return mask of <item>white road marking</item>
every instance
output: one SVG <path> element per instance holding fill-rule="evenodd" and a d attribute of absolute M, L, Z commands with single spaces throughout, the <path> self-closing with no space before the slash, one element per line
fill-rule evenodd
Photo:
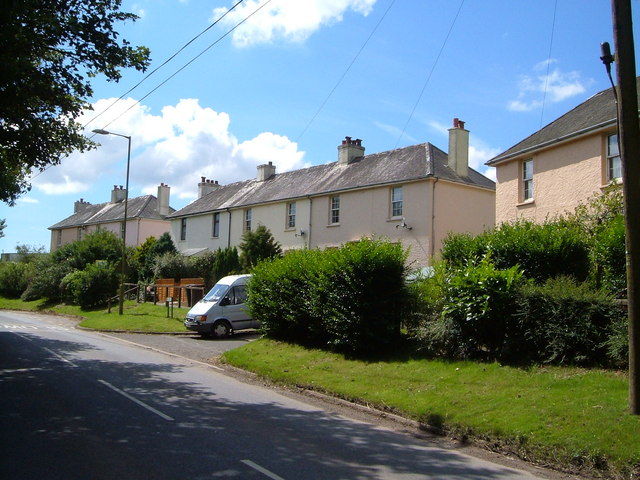
<path fill-rule="evenodd" d="M 241 462 L 250 467 L 260 472 L 273 480 L 285 480 L 284 478 L 279 476 L 272 472 L 249 460 L 244 459 L 246 460 L 241 460 Z"/>
<path fill-rule="evenodd" d="M 37 367 L 33 368 L 29 368 L 9 369 L 4 369 L 0 370 L 0 375 L 5 374 L 20 373 L 36 371 L 41 371 L 44 369 Z"/>
<path fill-rule="evenodd" d="M 220 371 L 224 371 L 224 369 L 214 365 L 193 359 L 177 354 L 165 351 L 160 349 L 135 342 L 127 340 L 107 334 L 103 333 L 98 333 L 102 336 L 110 338 L 115 340 L 121 342 L 133 345 L 141 348 L 159 353 L 176 358 L 180 358 L 199 365 L 215 369 Z"/>
<path fill-rule="evenodd" d="M 44 351 L 45 350 L 60 360 L 69 364 L 74 367 L 76 367 L 78 366 L 71 361 L 59 354 L 52 350 L 48 348 L 44 347 Z"/>
<path fill-rule="evenodd" d="M 161 412 L 147 404 L 141 401 L 121 390 L 102 379 L 98 379 L 98 381 L 112 390 L 148 410 L 164 419 L 168 421 L 173 421 L 175 419 Z"/>

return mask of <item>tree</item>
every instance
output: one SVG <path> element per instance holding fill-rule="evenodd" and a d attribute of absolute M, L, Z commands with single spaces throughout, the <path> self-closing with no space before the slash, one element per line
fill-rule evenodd
<path fill-rule="evenodd" d="M 276 241 L 268 228 L 263 225 L 259 225 L 254 232 L 250 230 L 244 233 L 242 237 L 242 242 L 240 245 L 241 254 L 240 259 L 242 265 L 245 269 L 249 269 L 257 265 L 259 261 L 267 259 L 280 257 L 282 253 L 281 245 Z"/>
<path fill-rule="evenodd" d="M 6 226 L 6 220 L 4 219 L 0 219 L 0 238 L 4 237 L 4 230 Z"/>
<path fill-rule="evenodd" d="M 12 206 L 18 197 L 30 190 L 29 177 L 32 170 L 45 170 L 48 166 L 59 164 L 62 157 L 75 150 L 86 151 L 96 145 L 82 134 L 82 127 L 76 120 L 84 109 L 91 108 L 86 100 L 94 94 L 89 79 L 101 73 L 110 81 L 118 81 L 121 76 L 120 69 L 132 67 L 144 71 L 149 64 L 149 50 L 145 47 L 133 47 L 125 40 L 120 40 L 114 28 L 116 23 L 138 19 L 136 15 L 119 11 L 122 0 L 7 0 L 0 11 L 0 130 L 0 200 Z"/>

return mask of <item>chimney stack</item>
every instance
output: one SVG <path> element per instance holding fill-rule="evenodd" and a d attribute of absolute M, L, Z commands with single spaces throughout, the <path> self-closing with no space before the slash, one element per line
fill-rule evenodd
<path fill-rule="evenodd" d="M 221 186 L 217 181 L 210 180 L 203 176 L 202 175 L 201 181 L 198 185 L 198 199 L 203 197 L 215 190 Z"/>
<path fill-rule="evenodd" d="M 365 148 L 361 145 L 362 140 L 358 139 L 352 140 L 351 137 L 346 136 L 341 145 L 338 146 L 338 164 L 342 165 L 346 165 L 351 163 L 355 160 L 364 156 Z"/>
<path fill-rule="evenodd" d="M 170 214 L 170 210 L 169 200 L 170 196 L 170 187 L 162 182 L 158 187 L 157 194 L 158 210 L 158 214 L 164 217 Z"/>
<path fill-rule="evenodd" d="M 257 166 L 257 176 L 256 178 L 258 182 L 262 182 L 267 180 L 273 176 L 276 172 L 276 168 L 270 160 L 267 164 Z"/>
<path fill-rule="evenodd" d="M 111 203 L 118 203 L 124 201 L 126 194 L 126 189 L 125 189 L 121 186 L 114 185 L 114 189 L 112 190 L 111 197 Z"/>
<path fill-rule="evenodd" d="M 86 203 L 82 197 L 80 200 L 75 202 L 74 205 L 74 214 L 77 213 L 81 212 L 86 209 L 87 206 L 91 205 L 91 203 L 87 202 Z"/>
<path fill-rule="evenodd" d="M 464 177 L 468 176 L 469 144 L 469 131 L 464 128 L 465 122 L 459 120 L 458 118 L 453 118 L 453 127 L 447 131 L 449 132 L 448 166 L 455 171 L 457 175 Z"/>

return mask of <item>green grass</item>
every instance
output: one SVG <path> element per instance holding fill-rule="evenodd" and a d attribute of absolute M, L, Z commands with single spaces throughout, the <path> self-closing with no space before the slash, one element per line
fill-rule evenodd
<path fill-rule="evenodd" d="M 487 442 L 493 448 L 516 453 L 525 459 L 575 470 L 584 469 L 612 478 L 639 478 L 630 473 L 640 474 L 640 417 L 628 414 L 628 381 L 626 373 L 573 368 L 539 367 L 524 369 L 469 362 L 451 362 L 413 358 L 369 362 L 347 359 L 343 356 L 265 339 L 261 339 L 225 353 L 223 358 L 229 363 L 280 383 L 312 389 L 391 411 L 416 420 L 459 438 L 468 438 Z"/>
<path fill-rule="evenodd" d="M 173 318 L 167 318 L 167 310 L 164 304 L 142 303 L 136 303 L 132 301 L 125 302 L 123 315 L 118 315 L 118 305 L 113 305 L 109 314 L 106 308 L 91 310 L 82 310 L 79 306 L 63 305 L 47 305 L 41 301 L 25 302 L 18 299 L 7 299 L 0 296 L 0 309 L 6 309 L 36 311 L 78 317 L 80 327 L 95 329 L 165 333 L 172 332 L 187 332 L 182 322 L 188 309 L 174 307 Z"/>

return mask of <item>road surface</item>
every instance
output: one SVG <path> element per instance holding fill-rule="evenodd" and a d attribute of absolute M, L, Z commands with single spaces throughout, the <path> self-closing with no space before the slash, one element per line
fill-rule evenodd
<path fill-rule="evenodd" d="M 542 471 L 535 474 L 470 456 L 454 448 L 442 448 L 434 442 L 350 418 L 259 385 L 244 383 L 202 362 L 137 346 L 129 339 L 74 329 L 67 321 L 58 317 L 0 311 L 0 453 L 0 479 L 188 479 L 325 480 L 394 479 L 457 479 L 529 480 L 549 477 Z M 189 338 L 175 339 L 182 349 Z"/>

